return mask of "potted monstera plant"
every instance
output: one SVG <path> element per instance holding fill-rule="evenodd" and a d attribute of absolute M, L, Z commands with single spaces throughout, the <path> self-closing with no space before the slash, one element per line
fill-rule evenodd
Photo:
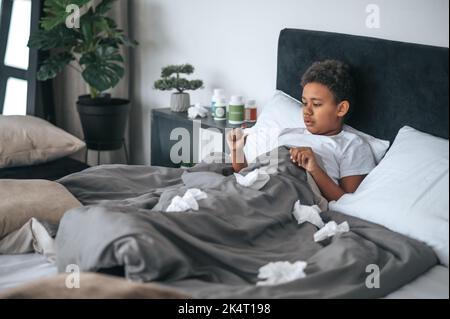
<path fill-rule="evenodd" d="M 176 92 L 172 93 L 170 103 L 171 110 L 174 112 L 184 112 L 190 107 L 190 95 L 184 91 L 191 90 L 195 90 L 203 87 L 203 81 L 199 80 L 189 80 L 180 76 L 180 74 L 192 74 L 194 71 L 194 67 L 189 64 L 183 64 L 181 65 L 169 65 L 162 68 L 161 78 L 154 82 L 154 88 L 162 91 L 171 90 L 176 90 Z"/>
<path fill-rule="evenodd" d="M 78 71 L 87 85 L 89 94 L 79 96 L 77 103 L 77 108 L 80 118 L 86 143 L 89 149 L 104 150 L 118 149 L 122 146 L 125 128 L 130 106 L 130 100 L 111 97 L 106 91 L 116 86 L 125 73 L 124 60 L 120 51 L 121 46 L 131 47 L 139 44 L 127 36 L 108 15 L 115 0 L 94 1 L 90 0 L 44 0 L 44 7 L 45 16 L 40 20 L 40 30 L 31 35 L 28 45 L 37 49 L 50 52 L 49 56 L 39 67 L 37 79 L 43 81 L 54 78 L 68 65 Z M 78 17 L 70 24 L 73 12 L 66 8 L 80 8 Z"/>

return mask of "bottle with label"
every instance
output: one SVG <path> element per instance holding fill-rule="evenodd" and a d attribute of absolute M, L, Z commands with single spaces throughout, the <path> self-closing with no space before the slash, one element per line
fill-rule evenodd
<path fill-rule="evenodd" d="M 225 95 L 225 93 L 223 89 L 219 88 L 215 89 L 214 88 L 213 95 L 211 101 L 211 114 L 215 115 L 215 106 L 219 98 L 226 96 Z"/>
<path fill-rule="evenodd" d="M 214 114 L 213 112 L 214 120 L 219 121 L 227 120 L 226 119 L 226 113 L 227 103 L 226 98 L 222 96 L 223 97 L 219 97 L 215 103 Z"/>
<path fill-rule="evenodd" d="M 242 124 L 244 121 L 244 112 L 245 106 L 243 101 L 243 97 L 235 95 L 231 97 L 231 98 L 228 109 L 228 122 L 233 125 Z"/>
<path fill-rule="evenodd" d="M 256 122 L 257 118 L 257 112 L 256 101 L 252 99 L 248 100 L 247 101 L 245 107 L 245 121 L 248 122 L 252 123 Z"/>

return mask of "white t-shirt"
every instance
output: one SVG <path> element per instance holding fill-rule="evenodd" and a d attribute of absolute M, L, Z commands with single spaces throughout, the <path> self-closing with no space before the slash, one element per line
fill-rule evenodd
<path fill-rule="evenodd" d="M 343 130 L 338 135 L 329 136 L 312 134 L 305 128 L 296 128 L 292 129 L 286 129 L 282 130 L 278 137 L 278 146 L 301 147 L 308 147 L 312 148 L 318 163 L 334 181 L 338 185 L 338 180 L 344 177 L 356 175 L 363 175 L 367 174 L 376 166 L 374 157 L 370 147 L 364 140 L 357 135 Z"/>

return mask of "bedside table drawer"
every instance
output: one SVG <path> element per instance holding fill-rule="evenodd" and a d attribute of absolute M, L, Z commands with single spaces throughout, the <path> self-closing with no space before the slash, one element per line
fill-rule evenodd
<path fill-rule="evenodd" d="M 191 162 L 195 159 L 191 147 L 193 140 L 193 132 L 192 123 L 175 120 L 168 121 L 163 118 L 152 118 L 152 122 L 151 165 L 156 166 L 179 167 L 183 158 L 185 162 Z"/>

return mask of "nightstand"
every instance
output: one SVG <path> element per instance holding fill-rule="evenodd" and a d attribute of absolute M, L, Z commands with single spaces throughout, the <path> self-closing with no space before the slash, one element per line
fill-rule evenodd
<path fill-rule="evenodd" d="M 151 111 L 151 165 L 155 166 L 178 167 L 183 163 L 198 163 L 206 156 L 213 152 L 224 152 L 228 153 L 228 146 L 225 140 L 226 132 L 232 128 L 241 127 L 241 125 L 232 125 L 226 121 L 215 121 L 210 113 L 204 118 L 189 119 L 186 112 L 173 112 L 168 108 L 158 108 Z M 246 127 L 252 127 L 255 123 L 245 122 Z"/>

